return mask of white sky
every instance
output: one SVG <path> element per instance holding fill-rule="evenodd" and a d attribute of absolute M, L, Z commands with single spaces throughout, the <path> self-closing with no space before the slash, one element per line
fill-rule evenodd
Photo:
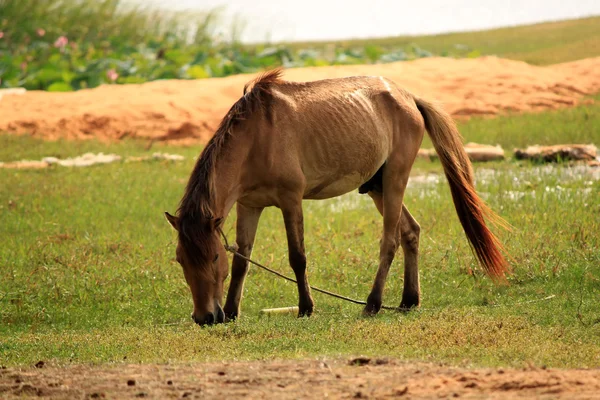
<path fill-rule="evenodd" d="M 247 42 L 264 41 L 268 36 L 273 41 L 290 41 L 376 37 L 472 30 L 595 15 L 600 15 L 600 0 L 455 0 L 451 1 L 437 0 L 345 0 L 151 0 L 150 2 L 165 8 L 177 10 L 208 10 L 218 7 L 225 7 L 223 33 L 227 33 L 227 27 L 235 15 L 239 15 L 247 24 L 241 39 Z"/>

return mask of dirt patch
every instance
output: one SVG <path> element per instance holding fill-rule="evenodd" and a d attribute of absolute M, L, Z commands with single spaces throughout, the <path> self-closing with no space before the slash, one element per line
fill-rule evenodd
<path fill-rule="evenodd" d="M 205 142 L 211 137 L 221 118 L 229 108 L 242 94 L 242 86 L 255 75 L 238 75 L 230 77 L 189 81 L 174 80 L 158 81 L 135 85 L 105 85 L 98 88 L 70 93 L 52 93 L 35 91 L 22 94 L 7 94 L 1 100 L 0 131 L 27 133 L 47 139 L 66 138 L 77 139 L 94 137 L 106 140 L 116 140 L 126 137 L 137 137 L 181 143 Z M 429 58 L 389 64 L 287 69 L 283 77 L 294 82 L 357 75 L 383 75 L 420 96 L 441 101 L 454 116 L 491 115 L 507 112 L 517 112 L 550 109 L 578 104 L 584 95 L 600 92 L 600 57 L 544 67 L 534 66 L 522 62 L 489 57 L 474 59 Z"/>
<path fill-rule="evenodd" d="M 409 363 L 385 359 L 362 358 L 351 360 L 326 360 L 232 363 L 212 363 L 189 365 L 131 365 L 50 367 L 0 370 L 0 397 L 9 398 L 26 396 L 60 398 L 219 398 L 227 399 L 244 398 L 310 399 L 319 398 L 369 398 L 373 399 L 396 398 L 553 398 L 585 399 L 595 397 L 600 391 L 600 370 L 568 370 L 529 368 L 525 369 L 466 369 L 421 363 Z"/>

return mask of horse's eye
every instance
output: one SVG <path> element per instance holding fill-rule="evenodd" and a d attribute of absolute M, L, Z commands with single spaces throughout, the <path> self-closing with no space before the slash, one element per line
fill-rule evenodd
<path fill-rule="evenodd" d="M 216 262 L 218 260 L 219 256 L 219 254 L 216 254 L 214 258 L 213 262 Z"/>

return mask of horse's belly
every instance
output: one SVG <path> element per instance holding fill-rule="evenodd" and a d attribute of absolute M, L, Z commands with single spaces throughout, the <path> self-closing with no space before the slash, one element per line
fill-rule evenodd
<path fill-rule="evenodd" d="M 371 178 L 379 169 L 387 158 L 387 150 L 383 141 L 372 144 L 368 151 L 364 151 L 366 146 L 364 144 L 359 148 L 340 148 L 338 152 L 333 152 L 311 163 L 305 163 L 303 167 L 306 183 L 304 194 L 304 199 L 324 199 L 339 196 L 356 189 Z"/>
<path fill-rule="evenodd" d="M 362 108 L 351 104 L 336 110 L 329 119 L 320 119 L 324 122 L 318 129 L 302 131 L 297 137 L 300 144 L 295 147 L 302 150 L 298 157 L 301 161 L 301 166 L 306 182 L 306 188 L 304 192 L 304 199 L 324 199 L 338 196 L 356 189 L 371 178 L 389 157 L 392 136 L 390 125 L 380 121 L 382 117 L 369 108 Z"/>
<path fill-rule="evenodd" d="M 304 194 L 304 199 L 325 199 L 339 196 L 356 189 L 368 180 L 372 176 L 376 173 L 381 165 L 373 165 L 372 167 L 361 171 L 356 171 L 344 174 L 333 174 L 320 177 L 320 179 L 307 179 L 307 185 Z"/>
<path fill-rule="evenodd" d="M 325 199 L 339 196 L 349 192 L 359 187 L 363 182 L 362 176 L 357 173 L 351 175 L 345 176 L 334 182 L 317 185 L 311 188 L 307 188 L 304 198 L 307 199 Z"/>

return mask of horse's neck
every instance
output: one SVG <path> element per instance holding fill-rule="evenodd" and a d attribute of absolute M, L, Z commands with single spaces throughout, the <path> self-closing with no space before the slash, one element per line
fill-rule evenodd
<path fill-rule="evenodd" d="M 214 206 L 215 216 L 220 217 L 226 217 L 237 200 L 240 196 L 241 182 L 238 180 L 241 175 L 240 171 L 243 166 L 242 164 L 245 157 L 240 153 L 247 150 L 234 145 L 230 147 L 231 150 L 220 156 L 215 168 L 214 174 L 215 190 L 215 202 Z M 242 147 L 246 147 L 244 143 Z"/>

